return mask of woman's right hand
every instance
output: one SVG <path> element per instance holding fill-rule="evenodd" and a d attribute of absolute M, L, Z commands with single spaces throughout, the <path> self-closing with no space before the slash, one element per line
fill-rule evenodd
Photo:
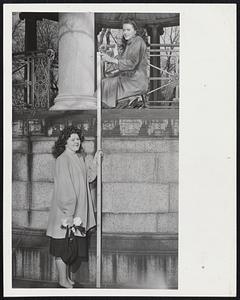
<path fill-rule="evenodd" d="M 111 57 L 108 55 L 104 53 L 102 55 L 101 53 L 102 60 L 103 62 L 107 62 L 117 64 L 118 62 L 118 60 L 116 58 L 112 57 Z"/>

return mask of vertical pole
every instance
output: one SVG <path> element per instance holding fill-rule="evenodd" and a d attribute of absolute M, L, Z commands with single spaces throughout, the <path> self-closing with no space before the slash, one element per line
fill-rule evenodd
<path fill-rule="evenodd" d="M 101 195 L 101 174 L 101 155 L 99 154 L 97 158 L 98 159 L 97 168 L 97 251 L 96 262 L 97 266 L 96 283 L 96 287 L 99 288 L 101 287 L 101 274 L 102 276 L 101 269 L 102 265 L 101 264 L 101 256 L 102 258 L 101 251 L 101 237 L 102 225 L 101 214 L 102 210 Z M 101 150 L 101 57 L 99 51 L 97 54 L 97 151 Z"/>
<path fill-rule="evenodd" d="M 34 92 L 35 80 L 34 75 L 35 75 L 34 71 L 35 67 L 34 65 L 35 61 L 35 56 L 32 56 L 31 65 L 31 104 L 34 108 L 35 107 L 34 98 Z"/>
<path fill-rule="evenodd" d="M 27 103 L 29 106 L 30 102 L 30 58 L 31 57 L 27 56 L 27 81 L 26 79 L 27 83 L 26 81 L 27 85 L 26 85 L 27 87 Z"/>

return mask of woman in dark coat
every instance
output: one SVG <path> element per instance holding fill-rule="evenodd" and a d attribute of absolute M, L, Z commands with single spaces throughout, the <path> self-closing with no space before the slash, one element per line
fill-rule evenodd
<path fill-rule="evenodd" d="M 146 42 L 137 33 L 137 25 L 132 19 L 128 19 L 123 22 L 123 51 L 119 58 L 113 58 L 106 54 L 102 54 L 102 60 L 106 62 L 112 63 L 118 65 L 119 74 L 116 76 L 103 79 L 102 84 L 102 100 L 104 104 L 109 107 L 116 107 L 117 100 L 132 96 L 143 94 L 147 92 L 148 86 L 147 66 L 148 62 L 147 57 L 147 49 Z"/>
<path fill-rule="evenodd" d="M 88 230 L 95 226 L 94 206 L 91 197 L 89 183 L 95 179 L 96 175 L 96 154 L 91 164 L 86 166 L 84 156 L 81 150 L 81 144 L 84 140 L 80 130 L 73 126 L 64 128 L 55 144 L 53 155 L 56 157 L 56 165 L 54 179 L 54 188 L 46 235 L 50 237 L 50 254 L 54 256 L 56 263 L 59 279 L 58 277 L 59 286 L 67 288 L 72 288 L 73 284 L 69 277 L 69 266 L 73 266 L 76 262 L 79 268 L 80 260 L 87 260 L 88 253 L 87 244 L 87 235 Z M 66 248 L 65 237 L 68 225 L 70 227 L 74 225 L 81 230 L 74 230 L 74 242 L 71 251 L 71 264 L 69 261 L 70 250 Z"/>

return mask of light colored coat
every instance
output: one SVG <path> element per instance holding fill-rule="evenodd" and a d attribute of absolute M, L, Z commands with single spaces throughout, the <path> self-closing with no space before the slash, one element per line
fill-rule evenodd
<path fill-rule="evenodd" d="M 102 101 L 111 107 L 116 107 L 116 99 L 121 99 L 127 97 L 143 94 L 147 92 L 148 88 L 148 81 L 147 68 L 148 64 L 147 55 L 147 49 L 146 44 L 140 36 L 136 36 L 127 42 L 126 48 L 122 55 L 118 58 L 118 62 L 119 76 L 106 78 L 102 80 Z"/>
<path fill-rule="evenodd" d="M 61 228 L 62 220 L 71 217 L 80 217 L 83 222 L 82 226 L 86 228 L 86 231 L 96 225 L 92 200 L 89 186 L 89 182 L 93 181 L 96 176 L 96 163 L 93 163 L 87 167 L 83 158 L 82 155 L 72 152 L 66 149 L 56 160 L 56 164 L 54 180 L 54 188 L 51 207 L 49 217 L 46 235 L 55 238 L 64 238 L 67 230 Z"/>

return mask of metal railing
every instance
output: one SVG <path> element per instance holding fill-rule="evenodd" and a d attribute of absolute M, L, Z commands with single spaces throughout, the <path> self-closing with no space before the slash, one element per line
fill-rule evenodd
<path fill-rule="evenodd" d="M 12 104 L 14 110 L 36 109 L 44 110 L 48 109 L 50 105 L 51 89 L 51 79 L 50 70 L 52 58 L 50 54 L 52 50 L 49 49 L 47 52 L 40 52 L 38 51 L 25 54 L 26 53 L 19 53 L 13 54 L 12 59 Z"/>
<path fill-rule="evenodd" d="M 148 49 L 148 61 L 149 87 L 148 92 L 144 95 L 145 99 L 144 107 L 157 108 L 164 106 L 177 106 L 179 103 L 179 44 L 150 44 L 150 46 Z M 116 70 L 108 63 L 103 63 L 103 77 L 113 76 L 119 72 Z M 159 76 L 153 76 L 150 74 L 154 73 L 154 70 L 156 70 Z M 111 49 L 111 44 L 107 46 Z M 156 84 L 151 84 L 154 82 Z"/>
<path fill-rule="evenodd" d="M 149 51 L 148 51 L 150 63 L 149 64 L 151 74 L 155 69 L 160 74 L 157 76 L 150 76 L 149 79 L 150 85 L 149 83 L 150 88 L 147 94 L 148 98 L 148 105 L 152 107 L 159 106 L 167 105 L 168 106 L 173 104 L 177 105 L 179 102 L 179 44 L 150 44 Z M 151 94 L 159 92 L 157 96 L 157 100 L 151 98 Z M 151 82 L 155 81 L 158 86 L 155 84 L 154 88 L 151 88 Z M 151 63 L 155 59 L 158 65 Z"/>
<path fill-rule="evenodd" d="M 13 54 L 12 67 L 12 102 L 14 110 L 36 109 L 43 110 L 47 110 L 53 103 L 58 91 L 57 82 L 56 78 L 58 74 L 58 64 L 53 62 L 55 55 L 50 48 L 47 52 L 33 52 L 28 54 L 22 53 Z M 148 50 L 149 72 L 149 91 L 144 95 L 145 99 L 145 107 L 153 108 L 163 106 L 176 106 L 179 102 L 179 45 L 175 44 L 151 44 Z M 156 70 L 158 76 L 154 76 L 154 70 Z"/>

